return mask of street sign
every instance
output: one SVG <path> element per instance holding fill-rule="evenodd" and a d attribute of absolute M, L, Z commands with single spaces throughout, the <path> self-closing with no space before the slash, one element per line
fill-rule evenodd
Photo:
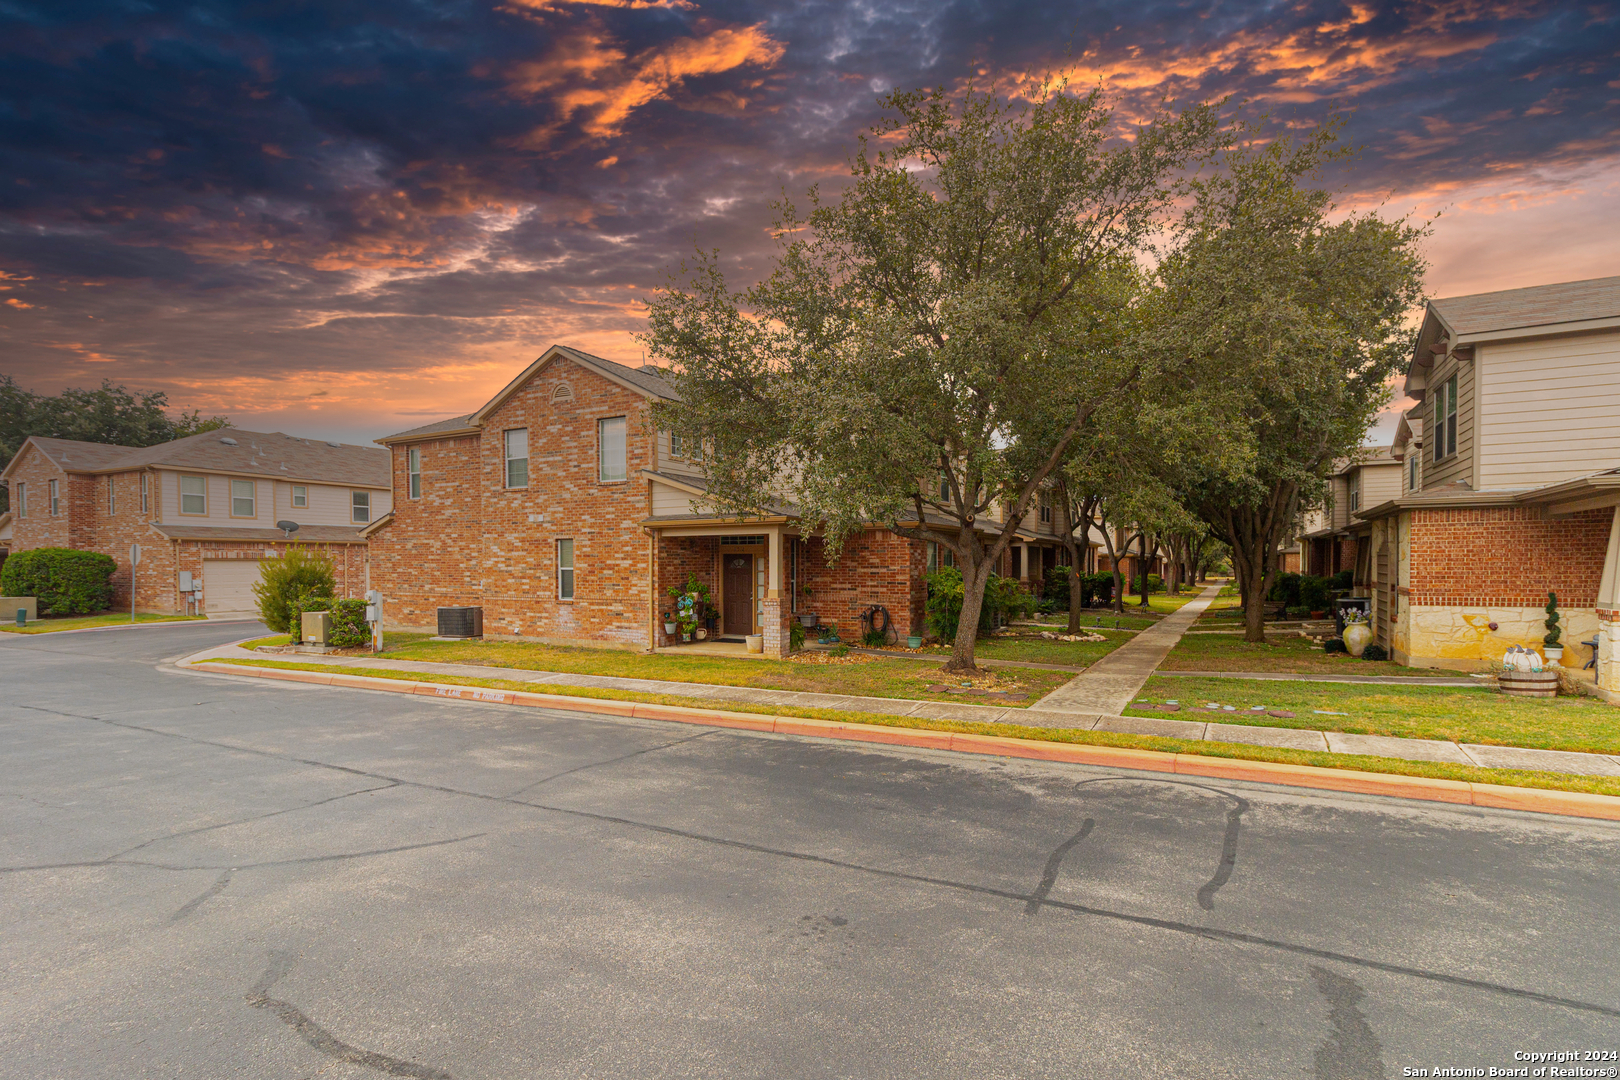
<path fill-rule="evenodd" d="M 130 550 L 130 558 L 132 566 L 139 566 L 141 557 L 141 549 L 139 544 L 132 544 Z"/>

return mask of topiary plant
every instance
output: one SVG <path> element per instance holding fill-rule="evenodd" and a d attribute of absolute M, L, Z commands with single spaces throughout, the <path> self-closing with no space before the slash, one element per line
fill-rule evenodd
<path fill-rule="evenodd" d="M 1544 626 L 1547 631 L 1543 639 L 1544 645 L 1550 647 L 1558 647 L 1560 643 L 1561 630 L 1559 626 L 1560 618 L 1557 608 L 1556 594 L 1549 591 L 1549 600 L 1545 608 L 1548 617 L 1544 620 Z"/>

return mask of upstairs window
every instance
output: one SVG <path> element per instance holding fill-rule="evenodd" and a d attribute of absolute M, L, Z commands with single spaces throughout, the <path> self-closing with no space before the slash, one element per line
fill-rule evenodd
<path fill-rule="evenodd" d="M 59 503 L 59 482 L 55 479 L 48 480 L 48 492 L 49 514 L 54 517 L 59 515 L 60 506 Z"/>
<path fill-rule="evenodd" d="M 116 516 L 116 479 L 110 475 L 107 480 L 107 489 L 108 497 L 107 512 L 109 516 Z"/>
<path fill-rule="evenodd" d="M 625 481 L 627 474 L 626 418 L 622 416 L 599 420 L 599 480 L 605 482 Z"/>
<path fill-rule="evenodd" d="M 522 488 L 528 486 L 528 473 L 529 455 L 527 437 L 527 429 L 515 429 L 504 432 L 503 450 L 504 456 L 504 486 L 508 488 Z"/>
<path fill-rule="evenodd" d="M 415 499 L 421 497 L 421 463 L 419 447 L 410 447 L 407 451 L 407 462 L 408 490 L 409 498 Z"/>
<path fill-rule="evenodd" d="M 938 499 L 943 502 L 949 502 L 951 497 L 950 480 L 948 474 L 943 471 L 939 473 Z"/>
<path fill-rule="evenodd" d="M 180 513 L 190 515 L 206 515 L 207 508 L 206 478 L 201 476 L 181 476 L 179 480 L 180 486 Z"/>
<path fill-rule="evenodd" d="M 140 477 L 140 511 L 142 515 L 146 515 L 149 511 L 149 478 L 150 474 L 142 473 Z"/>
<path fill-rule="evenodd" d="M 366 491 L 353 491 L 352 496 L 352 522 L 364 524 L 370 522 L 370 493 Z"/>
<path fill-rule="evenodd" d="M 1409 461 L 1408 466 L 1409 477 L 1408 488 L 1409 491 L 1418 491 L 1419 462 L 1418 455 L 1413 455 Z"/>
<path fill-rule="evenodd" d="M 684 441 L 681 435 L 672 432 L 670 435 L 670 456 L 676 458 L 683 458 L 686 456 L 684 452 Z"/>
<path fill-rule="evenodd" d="M 1435 460 L 1440 461 L 1457 453 L 1458 376 L 1453 375 L 1440 389 L 1435 408 Z"/>
<path fill-rule="evenodd" d="M 1349 511 L 1353 513 L 1359 509 L 1359 476 L 1353 476 L 1349 483 L 1348 502 Z"/>
<path fill-rule="evenodd" d="M 1043 493 L 1040 498 L 1039 515 L 1039 519 L 1042 524 L 1050 524 L 1053 519 L 1053 507 L 1050 493 Z"/>
<path fill-rule="evenodd" d="M 256 496 L 255 485 L 254 481 L 232 480 L 231 485 L 232 502 L 231 507 L 231 516 L 239 518 L 251 518 L 256 516 Z"/>
<path fill-rule="evenodd" d="M 557 595 L 560 600 L 573 600 L 575 595 L 574 539 L 560 539 L 556 541 L 557 553 Z"/>
<path fill-rule="evenodd" d="M 307 486 L 301 485 L 293 485 L 291 491 L 291 506 L 294 508 L 307 508 L 308 504 L 308 499 Z"/>
<path fill-rule="evenodd" d="M 18 518 L 24 518 L 28 517 L 27 485 L 23 482 L 19 482 L 16 486 L 16 492 L 18 508 Z"/>

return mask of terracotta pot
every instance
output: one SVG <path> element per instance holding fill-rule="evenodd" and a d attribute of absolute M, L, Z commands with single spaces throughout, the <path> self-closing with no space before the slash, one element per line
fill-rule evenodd
<path fill-rule="evenodd" d="M 1346 626 L 1343 636 L 1343 640 L 1349 654 L 1353 657 L 1360 658 L 1367 646 L 1371 643 L 1373 635 L 1370 626 L 1364 623 L 1353 623 Z"/>

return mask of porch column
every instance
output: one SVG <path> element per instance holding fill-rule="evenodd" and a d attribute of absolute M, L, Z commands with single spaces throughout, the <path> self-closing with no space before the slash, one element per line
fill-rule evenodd
<path fill-rule="evenodd" d="M 1596 685 L 1603 690 L 1620 693 L 1620 623 L 1620 507 L 1617 507 L 1611 523 L 1611 529 L 1604 561 L 1601 582 L 1595 606 L 1599 622 L 1596 673 Z"/>
<path fill-rule="evenodd" d="M 783 594 L 783 560 L 782 527 L 773 525 L 767 532 L 767 589 L 762 604 L 761 617 L 764 655 L 779 659 L 785 658 L 790 653 L 790 640 L 788 622 L 788 599 Z"/>

